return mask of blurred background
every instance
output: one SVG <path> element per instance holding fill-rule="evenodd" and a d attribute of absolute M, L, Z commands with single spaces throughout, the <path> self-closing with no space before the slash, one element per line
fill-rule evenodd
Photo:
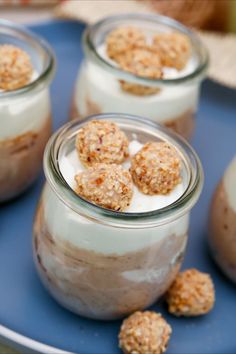
<path fill-rule="evenodd" d="M 125 6 L 128 10 L 135 11 L 135 7 L 139 11 L 150 11 L 166 15 L 174 18 L 188 26 L 208 30 L 226 32 L 236 32 L 236 0 L 107 0 L 105 1 L 95 0 L 8 0 L 0 0 L 0 11 L 1 17 L 23 23 L 31 23 L 35 21 L 46 20 L 50 19 L 56 16 L 67 18 L 77 18 L 89 22 L 89 18 L 86 18 L 86 10 L 88 7 L 91 11 L 91 5 L 93 10 L 89 17 L 93 18 L 93 13 L 105 14 L 117 12 Z M 109 9 L 107 9 L 109 3 Z"/>

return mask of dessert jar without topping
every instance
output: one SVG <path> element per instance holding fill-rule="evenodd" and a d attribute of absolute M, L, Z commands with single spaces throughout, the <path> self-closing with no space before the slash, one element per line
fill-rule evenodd
<path fill-rule="evenodd" d="M 214 193 L 211 204 L 209 222 L 209 233 L 208 238 L 213 257 L 222 270 L 230 279 L 236 283 L 236 156 L 234 158 L 226 170 Z"/>
<path fill-rule="evenodd" d="M 197 109 L 200 85 L 205 75 L 208 62 L 207 52 L 195 34 L 176 21 L 162 16 L 137 14 L 135 15 L 126 15 L 110 17 L 95 24 L 87 28 L 83 37 L 83 47 L 85 55 L 85 59 L 80 68 L 75 88 L 71 112 L 71 118 L 83 118 L 87 115 L 110 112 L 118 112 L 141 115 L 149 118 L 172 129 L 189 140 L 194 130 L 195 115 Z M 176 31 L 187 35 L 190 41 L 192 49 L 192 55 L 186 67 L 179 72 L 172 68 L 166 68 L 166 77 L 163 79 L 149 79 L 121 70 L 115 63 L 106 57 L 105 50 L 105 43 L 108 33 L 114 29 L 122 26 L 133 26 L 142 29 L 148 36 L 157 33 Z M 138 96 L 121 90 L 119 80 L 123 80 L 127 82 L 161 89 L 155 94 L 144 96 Z"/>
<path fill-rule="evenodd" d="M 16 46 L 27 52 L 31 59 L 34 70 L 31 82 L 18 89 L 10 91 L 0 91 L 0 194 L 0 202 L 6 201 L 16 196 L 25 190 L 36 178 L 41 168 L 44 148 L 51 134 L 51 113 L 49 87 L 54 73 L 55 61 L 52 51 L 46 42 L 31 32 L 19 26 L 7 21 L 0 20 L 0 45 L 9 44 Z"/>
<path fill-rule="evenodd" d="M 42 194 L 37 210 L 34 225 L 33 245 L 35 262 L 42 281 L 53 297 L 62 305 L 78 314 L 95 319 L 114 319 L 122 317 L 138 309 L 143 309 L 155 302 L 167 289 L 175 278 L 183 259 L 188 235 L 189 214 L 191 209 L 196 202 L 202 188 L 203 178 L 201 165 L 198 158 L 192 148 L 180 138 L 163 127 L 156 124 L 149 120 L 122 114 L 104 114 L 90 117 L 82 122 L 78 121 L 69 123 L 59 130 L 49 141 L 46 148 L 44 158 L 44 169 L 47 181 Z M 183 192 L 180 197 L 172 203 L 162 208 L 145 212 L 117 212 L 99 207 L 79 197 L 69 186 L 63 176 L 60 161 L 74 149 L 75 139 L 78 129 L 87 123 L 88 119 L 100 119 L 113 120 L 127 135 L 130 141 L 133 137 L 142 143 L 149 141 L 166 141 L 177 149 L 181 157 Z"/>

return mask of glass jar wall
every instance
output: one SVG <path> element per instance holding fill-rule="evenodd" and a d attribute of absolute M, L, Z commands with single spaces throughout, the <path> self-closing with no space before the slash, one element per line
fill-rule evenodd
<path fill-rule="evenodd" d="M 198 103 L 200 85 L 205 76 L 208 60 L 206 50 L 195 34 L 174 20 L 162 16 L 142 15 L 114 16 L 101 21 L 87 28 L 84 34 L 83 43 L 85 58 L 80 68 L 76 82 L 71 112 L 71 118 L 83 118 L 89 115 L 110 112 L 117 112 L 140 115 L 170 128 L 188 139 L 192 136 L 195 124 L 195 119 Z M 115 62 L 108 58 L 106 51 L 106 37 L 115 28 L 128 26 L 139 28 L 149 35 L 173 32 L 184 34 L 189 38 L 191 45 L 191 56 L 185 68 L 179 71 L 168 67 L 164 68 L 164 79 L 150 79 L 132 74 L 119 68 Z M 128 92 L 122 89 L 120 82 L 141 87 L 155 89 L 156 93 L 145 95 L 138 95 L 133 92 Z"/>
<path fill-rule="evenodd" d="M 172 203 L 160 209 L 143 212 L 118 212 L 102 208 L 81 198 L 71 189 L 63 175 L 61 162 L 64 156 L 70 154 L 75 144 L 75 138 L 80 128 L 89 121 L 69 123 L 58 131 L 50 140 L 45 151 L 44 164 L 44 169 L 47 181 L 42 194 L 35 217 L 33 246 L 35 262 L 42 282 L 56 300 L 65 307 L 80 315 L 97 319 L 114 319 L 122 317 L 136 310 L 145 308 L 153 303 L 167 290 L 180 268 L 184 255 L 188 236 L 189 214 L 201 191 L 203 179 L 201 165 L 196 155 L 189 145 L 175 135 L 170 133 L 164 128 L 148 120 L 133 116 L 118 114 L 91 116 L 89 119 L 102 119 L 114 121 L 126 134 L 130 141 L 133 137 L 142 143 L 149 141 L 166 141 L 177 149 L 181 157 L 183 192 L 180 197 Z"/>
<path fill-rule="evenodd" d="M 13 45 L 25 51 L 30 57 L 34 71 L 33 71 L 31 81 L 24 86 L 10 91 L 4 90 L 0 90 L 0 114 L 1 118 L 0 141 L 0 202 L 6 201 L 16 196 L 22 192 L 35 180 L 39 173 L 42 166 L 42 161 L 44 148 L 51 134 L 51 127 L 52 123 L 51 114 L 51 106 L 49 88 L 54 72 L 55 66 L 55 60 L 51 49 L 47 43 L 39 37 L 22 27 L 1 19 L 0 24 L 0 45 Z"/>

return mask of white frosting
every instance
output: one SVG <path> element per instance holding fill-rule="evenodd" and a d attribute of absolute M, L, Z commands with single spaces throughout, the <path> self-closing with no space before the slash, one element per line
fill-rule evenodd
<path fill-rule="evenodd" d="M 183 182 L 176 186 L 172 192 L 167 195 L 146 195 L 140 192 L 137 187 L 134 186 L 133 191 L 133 197 L 130 206 L 126 210 L 126 212 L 145 212 L 159 209 L 171 204 L 179 198 L 183 194 L 184 190 Z M 76 174 L 77 174 L 85 169 L 81 163 L 78 157 L 77 151 L 75 149 L 68 155 L 64 155 L 61 159 L 59 163 L 61 172 L 70 187 L 74 190 L 76 186 L 76 183 L 74 178 Z M 134 140 L 129 143 L 129 153 L 131 157 L 137 153 L 141 149 L 143 145 Z M 128 170 L 130 166 L 130 161 L 128 161 L 122 165 Z"/>
<path fill-rule="evenodd" d="M 139 229 L 120 228 L 99 224 L 81 216 L 68 207 L 56 196 L 54 191 L 47 185 L 43 195 L 44 207 L 44 213 L 48 229 L 53 238 L 57 238 L 63 241 L 67 241 L 80 248 L 105 254 L 116 254 L 121 255 L 130 252 L 134 252 L 150 246 L 170 235 L 182 236 L 187 233 L 188 227 L 189 213 L 172 222 L 155 228 Z"/>
<path fill-rule="evenodd" d="M 121 255 L 129 252 L 136 251 L 154 244 L 164 238 L 174 234 L 178 236 L 182 236 L 187 233 L 189 216 L 188 214 L 170 223 L 154 228 L 140 229 L 118 228 L 107 226 L 92 222 L 76 213 L 61 202 L 52 190 L 47 186 L 44 193 L 44 209 L 47 226 L 51 235 L 64 241 L 68 241 L 72 244 L 80 248 L 106 254 L 117 254 Z M 184 190 L 183 184 L 179 184 L 168 196 L 147 196 L 143 194 L 135 187 L 132 202 L 127 212 L 142 212 L 161 208 L 173 202 L 180 197 Z M 59 164 L 61 172 L 69 185 L 73 188 L 75 187 L 74 175 L 85 169 L 80 162 L 75 149 L 67 155 L 59 158 Z M 143 145 L 138 142 L 133 140 L 130 144 L 130 156 L 134 155 Z M 128 168 L 130 162 L 127 162 L 123 165 Z"/>
<path fill-rule="evenodd" d="M 121 90 L 120 85 L 117 78 L 107 70 L 91 62 L 86 62 L 85 65 L 82 65 L 78 77 L 75 90 L 75 104 L 79 113 L 84 116 L 88 114 L 86 103 L 88 99 L 99 107 L 102 113 L 109 112 L 117 112 L 129 114 L 134 114 L 147 117 L 157 122 L 163 122 L 177 118 L 189 110 L 195 111 L 197 106 L 199 91 L 199 82 L 195 82 L 190 84 L 170 85 L 161 88 L 160 92 L 156 94 L 147 96 L 136 96 L 128 93 Z M 196 66 L 196 60 L 192 57 L 183 70 L 179 71 L 173 68 L 164 68 L 164 77 L 171 79 L 181 77 L 192 72 Z"/>
<path fill-rule="evenodd" d="M 24 94 L 13 96 L 6 98 L 0 99 L 0 140 L 8 139 L 9 138 L 13 138 L 19 135 L 23 134 L 28 131 L 36 131 L 40 130 L 45 121 L 50 115 L 50 102 L 49 91 L 46 87 L 44 90 L 38 91 L 33 90 Z"/>
<path fill-rule="evenodd" d="M 236 212 L 236 157 L 235 157 L 226 170 L 223 180 L 224 185 L 228 200 L 229 203 L 232 209 Z"/>

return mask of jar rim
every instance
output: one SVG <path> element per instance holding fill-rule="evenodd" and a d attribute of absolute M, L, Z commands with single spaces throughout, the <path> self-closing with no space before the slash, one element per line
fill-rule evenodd
<path fill-rule="evenodd" d="M 113 113 L 102 114 L 90 116 L 81 121 L 77 120 L 66 124 L 62 127 L 52 136 L 47 144 L 44 155 L 44 171 L 47 181 L 53 190 L 62 202 L 77 213 L 89 219 L 100 223 L 107 224 L 117 227 L 143 228 L 156 226 L 173 220 L 185 214 L 196 202 L 202 189 L 203 183 L 203 172 L 201 163 L 196 153 L 190 145 L 181 137 L 175 133 L 170 132 L 168 129 L 148 119 L 137 116 Z M 101 119 L 113 120 L 122 119 L 127 122 L 140 125 L 158 133 L 162 138 L 167 140 L 176 147 L 181 154 L 185 154 L 190 170 L 190 176 L 187 187 L 179 199 L 168 205 L 160 209 L 144 212 L 133 213 L 127 212 L 119 212 L 103 208 L 88 201 L 77 195 L 65 180 L 60 170 L 59 161 L 59 152 L 64 140 L 68 141 L 71 135 L 90 120 Z"/>
<path fill-rule="evenodd" d="M 154 14 L 137 14 L 131 13 L 129 14 L 125 14 L 110 16 L 99 21 L 92 25 L 89 25 L 84 32 L 83 37 L 83 46 L 85 54 L 92 59 L 95 63 L 100 65 L 105 69 L 119 78 L 124 80 L 133 82 L 142 85 L 146 85 L 151 87 L 177 84 L 181 84 L 204 76 L 209 64 L 209 57 L 207 49 L 195 33 L 174 19 L 165 16 Z M 169 26 L 169 27 L 187 35 L 191 40 L 192 44 L 199 56 L 199 62 L 196 66 L 195 70 L 184 76 L 173 78 L 154 79 L 142 77 L 123 70 L 113 65 L 104 59 L 98 52 L 93 40 L 93 36 L 98 33 L 105 26 L 111 23 L 122 22 L 128 20 L 137 20 L 149 22 L 155 25 L 159 24 Z"/>
<path fill-rule="evenodd" d="M 0 19 L 0 34 L 2 29 L 6 29 L 13 30 L 17 35 L 23 37 L 24 42 L 32 41 L 33 45 L 38 45 L 42 49 L 46 56 L 47 62 L 45 66 L 42 71 L 35 79 L 24 86 L 14 90 L 0 92 L 0 99 L 9 97 L 16 96 L 26 93 L 39 86 L 46 80 L 52 79 L 56 66 L 56 58 L 54 53 L 51 47 L 47 41 L 40 36 L 36 34 L 30 30 L 21 25 L 15 23 L 4 19 Z"/>

